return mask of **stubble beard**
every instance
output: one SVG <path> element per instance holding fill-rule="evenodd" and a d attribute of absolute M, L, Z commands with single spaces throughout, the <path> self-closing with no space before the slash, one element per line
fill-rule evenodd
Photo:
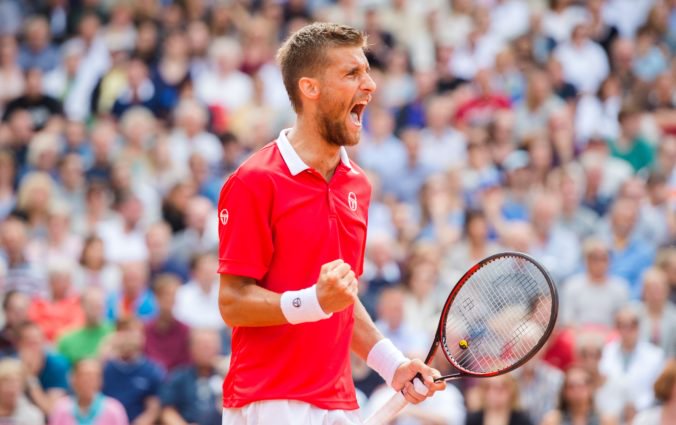
<path fill-rule="evenodd" d="M 360 131 L 355 136 L 348 131 L 344 118 L 340 119 L 333 118 L 339 116 L 343 116 L 342 108 L 333 108 L 339 111 L 326 110 L 328 109 L 322 106 L 321 105 L 317 119 L 318 128 L 321 137 L 329 143 L 335 146 L 353 146 L 358 144 L 360 140 Z"/>

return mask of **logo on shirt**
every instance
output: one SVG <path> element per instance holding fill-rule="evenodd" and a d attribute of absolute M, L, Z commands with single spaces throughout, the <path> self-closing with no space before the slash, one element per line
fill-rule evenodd
<path fill-rule="evenodd" d="M 297 297 L 292 300 L 292 305 L 296 308 L 300 308 L 301 306 L 301 299 L 298 297 Z"/>
<path fill-rule="evenodd" d="M 356 211 L 357 209 L 357 198 L 355 193 L 353 192 L 349 192 L 348 197 L 348 204 L 349 208 L 353 211 Z"/>
<path fill-rule="evenodd" d="M 229 217 L 229 213 L 227 209 L 222 209 L 219 214 L 219 218 L 222 225 L 226 225 L 228 221 Z"/>

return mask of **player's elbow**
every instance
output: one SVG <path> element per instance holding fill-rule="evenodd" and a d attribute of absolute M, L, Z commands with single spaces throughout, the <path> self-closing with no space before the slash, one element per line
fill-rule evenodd
<path fill-rule="evenodd" d="M 232 288 L 226 287 L 221 289 L 219 295 L 219 311 L 224 322 L 231 328 L 239 325 L 238 314 L 238 306 L 240 299 L 240 294 Z"/>

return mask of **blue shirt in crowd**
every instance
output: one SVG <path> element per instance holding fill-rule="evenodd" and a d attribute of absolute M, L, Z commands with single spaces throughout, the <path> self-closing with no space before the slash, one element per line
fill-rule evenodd
<path fill-rule="evenodd" d="M 103 394 L 116 399 L 125 407 L 130 422 L 134 421 L 144 410 L 146 399 L 153 396 L 159 396 L 160 387 L 164 378 L 163 369 L 158 365 L 145 357 L 141 357 L 135 361 L 127 362 L 116 360 L 112 360 L 106 363 L 103 373 Z"/>

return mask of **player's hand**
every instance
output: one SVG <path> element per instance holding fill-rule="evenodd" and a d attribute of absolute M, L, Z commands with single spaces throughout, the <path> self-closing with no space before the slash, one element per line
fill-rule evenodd
<path fill-rule="evenodd" d="M 317 296 L 320 305 L 323 311 L 328 314 L 335 312 L 340 311 L 353 304 L 357 298 L 358 284 L 355 274 L 351 269 L 350 265 L 339 259 L 322 265 L 316 288 Z"/>
<path fill-rule="evenodd" d="M 442 376 L 439 371 L 428 366 L 418 359 L 414 359 L 401 364 L 395 372 L 392 382 L 392 386 L 396 391 L 401 391 L 408 402 L 413 404 L 417 404 L 431 396 L 437 391 L 443 390 L 447 387 L 444 381 L 438 382 L 434 382 L 434 378 Z M 418 373 L 422 376 L 422 380 L 427 390 L 427 394 L 421 394 L 414 389 L 414 385 L 411 381 Z"/>

